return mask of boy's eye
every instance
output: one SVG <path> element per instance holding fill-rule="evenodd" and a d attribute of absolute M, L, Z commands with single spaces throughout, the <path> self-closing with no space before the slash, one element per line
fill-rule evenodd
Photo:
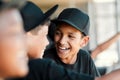
<path fill-rule="evenodd" d="M 74 36 L 70 35 L 68 35 L 68 37 L 74 39 L 72 38 L 76 38 Z"/>
<path fill-rule="evenodd" d="M 55 35 L 60 35 L 60 33 L 61 32 L 57 31 L 56 30 Z"/>

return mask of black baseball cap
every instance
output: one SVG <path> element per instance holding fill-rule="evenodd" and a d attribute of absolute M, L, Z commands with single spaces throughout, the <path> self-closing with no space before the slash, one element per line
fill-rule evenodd
<path fill-rule="evenodd" d="M 58 17 L 59 18 L 57 18 L 51 22 L 55 22 L 53 23 L 58 24 L 61 22 L 64 22 L 70 25 L 79 30 L 86 35 L 88 35 L 89 29 L 89 25 L 90 27 L 89 22 L 89 16 L 87 14 L 76 8 L 67 8 L 63 10 Z"/>
<path fill-rule="evenodd" d="M 23 19 L 24 25 L 24 30 L 27 32 L 35 28 L 46 20 L 55 12 L 58 7 L 58 5 L 53 6 L 53 7 L 44 13 L 43 12 L 38 6 L 33 3 L 29 1 L 28 1 L 25 6 L 21 9 L 21 12 L 20 10 Z"/>

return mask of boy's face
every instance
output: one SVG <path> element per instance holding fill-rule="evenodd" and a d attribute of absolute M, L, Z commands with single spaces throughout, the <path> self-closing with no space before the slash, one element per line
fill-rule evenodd
<path fill-rule="evenodd" d="M 28 56 L 29 54 L 29 58 L 34 59 L 38 58 L 42 58 L 43 56 L 44 51 L 46 47 L 49 43 L 47 38 L 48 30 L 48 25 L 40 25 L 36 28 L 38 29 L 38 33 L 34 35 L 31 35 L 28 39 L 28 46 L 29 50 L 28 48 L 29 51 Z M 30 44 L 31 44 L 31 45 L 30 46 Z"/>
<path fill-rule="evenodd" d="M 62 59 L 73 58 L 71 57 L 76 56 L 80 48 L 82 48 L 84 44 L 84 38 L 82 38 L 82 35 L 80 31 L 69 25 L 65 23 L 61 23 L 58 27 L 55 32 L 54 41 L 55 39 L 55 44 L 58 56 Z"/>
<path fill-rule="evenodd" d="M 14 9 L 10 9 L 12 10 L 7 10 L 0 13 L 0 76 L 6 77 L 9 76 L 7 77 L 13 76 L 11 77 L 18 76 L 25 76 L 27 74 L 28 70 L 27 63 L 26 48 L 24 36 L 23 34 L 24 34 L 22 23 L 22 20 L 20 15 L 18 11 Z"/>
<path fill-rule="evenodd" d="M 39 40 L 37 46 L 38 44 L 38 49 L 40 54 L 40 58 L 42 58 L 44 53 L 44 51 L 46 48 L 46 47 L 49 43 L 47 38 L 48 30 L 48 25 L 42 25 L 40 28 L 39 33 L 38 31 Z"/>

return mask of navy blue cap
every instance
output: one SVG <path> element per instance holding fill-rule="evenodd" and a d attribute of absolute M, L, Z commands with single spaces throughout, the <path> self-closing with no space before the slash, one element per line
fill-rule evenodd
<path fill-rule="evenodd" d="M 88 35 L 89 29 L 89 25 L 90 27 L 89 22 L 89 16 L 80 10 L 76 8 L 66 8 L 68 9 L 64 9 L 60 14 L 57 19 L 53 20 L 54 23 L 59 24 L 59 22 L 64 22 L 70 25 L 79 30 L 86 35 Z"/>
<path fill-rule="evenodd" d="M 28 1 L 26 5 L 21 9 L 21 12 L 20 10 L 23 20 L 24 24 L 24 28 L 26 32 L 27 32 L 35 28 L 47 19 L 55 12 L 58 7 L 58 5 L 56 5 L 50 9 L 45 13 L 43 13 L 43 12 L 38 6 L 33 3 Z"/>

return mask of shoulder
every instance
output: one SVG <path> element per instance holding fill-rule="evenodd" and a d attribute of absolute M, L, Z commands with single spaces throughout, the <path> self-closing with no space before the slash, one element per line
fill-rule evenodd
<path fill-rule="evenodd" d="M 56 49 L 55 48 L 51 48 L 47 50 L 45 50 L 44 54 L 46 55 L 51 53 L 55 53 L 56 51 Z"/>
<path fill-rule="evenodd" d="M 80 49 L 79 51 L 79 55 L 84 56 L 90 56 L 90 53 L 88 51 Z"/>
<path fill-rule="evenodd" d="M 52 60 L 48 59 L 33 59 L 35 60 L 30 60 L 29 63 L 29 67 L 34 68 L 32 67 L 37 67 L 35 68 L 40 67 L 47 67 L 50 63 L 54 62 Z"/>
<path fill-rule="evenodd" d="M 51 65 L 55 64 L 55 62 L 49 59 L 36 59 L 34 60 L 30 60 L 29 62 L 29 66 L 30 72 L 28 73 L 33 74 L 41 74 L 42 75 L 47 73 L 45 72 L 48 72 L 51 66 Z"/>
<path fill-rule="evenodd" d="M 84 60 L 89 62 L 90 61 L 91 63 L 92 59 L 89 52 L 81 49 L 78 54 L 78 58 L 81 60 Z"/>
<path fill-rule="evenodd" d="M 44 55 L 43 57 L 46 58 L 54 58 L 55 55 L 56 57 L 56 49 L 54 48 L 50 48 L 52 49 L 45 50 Z"/>

